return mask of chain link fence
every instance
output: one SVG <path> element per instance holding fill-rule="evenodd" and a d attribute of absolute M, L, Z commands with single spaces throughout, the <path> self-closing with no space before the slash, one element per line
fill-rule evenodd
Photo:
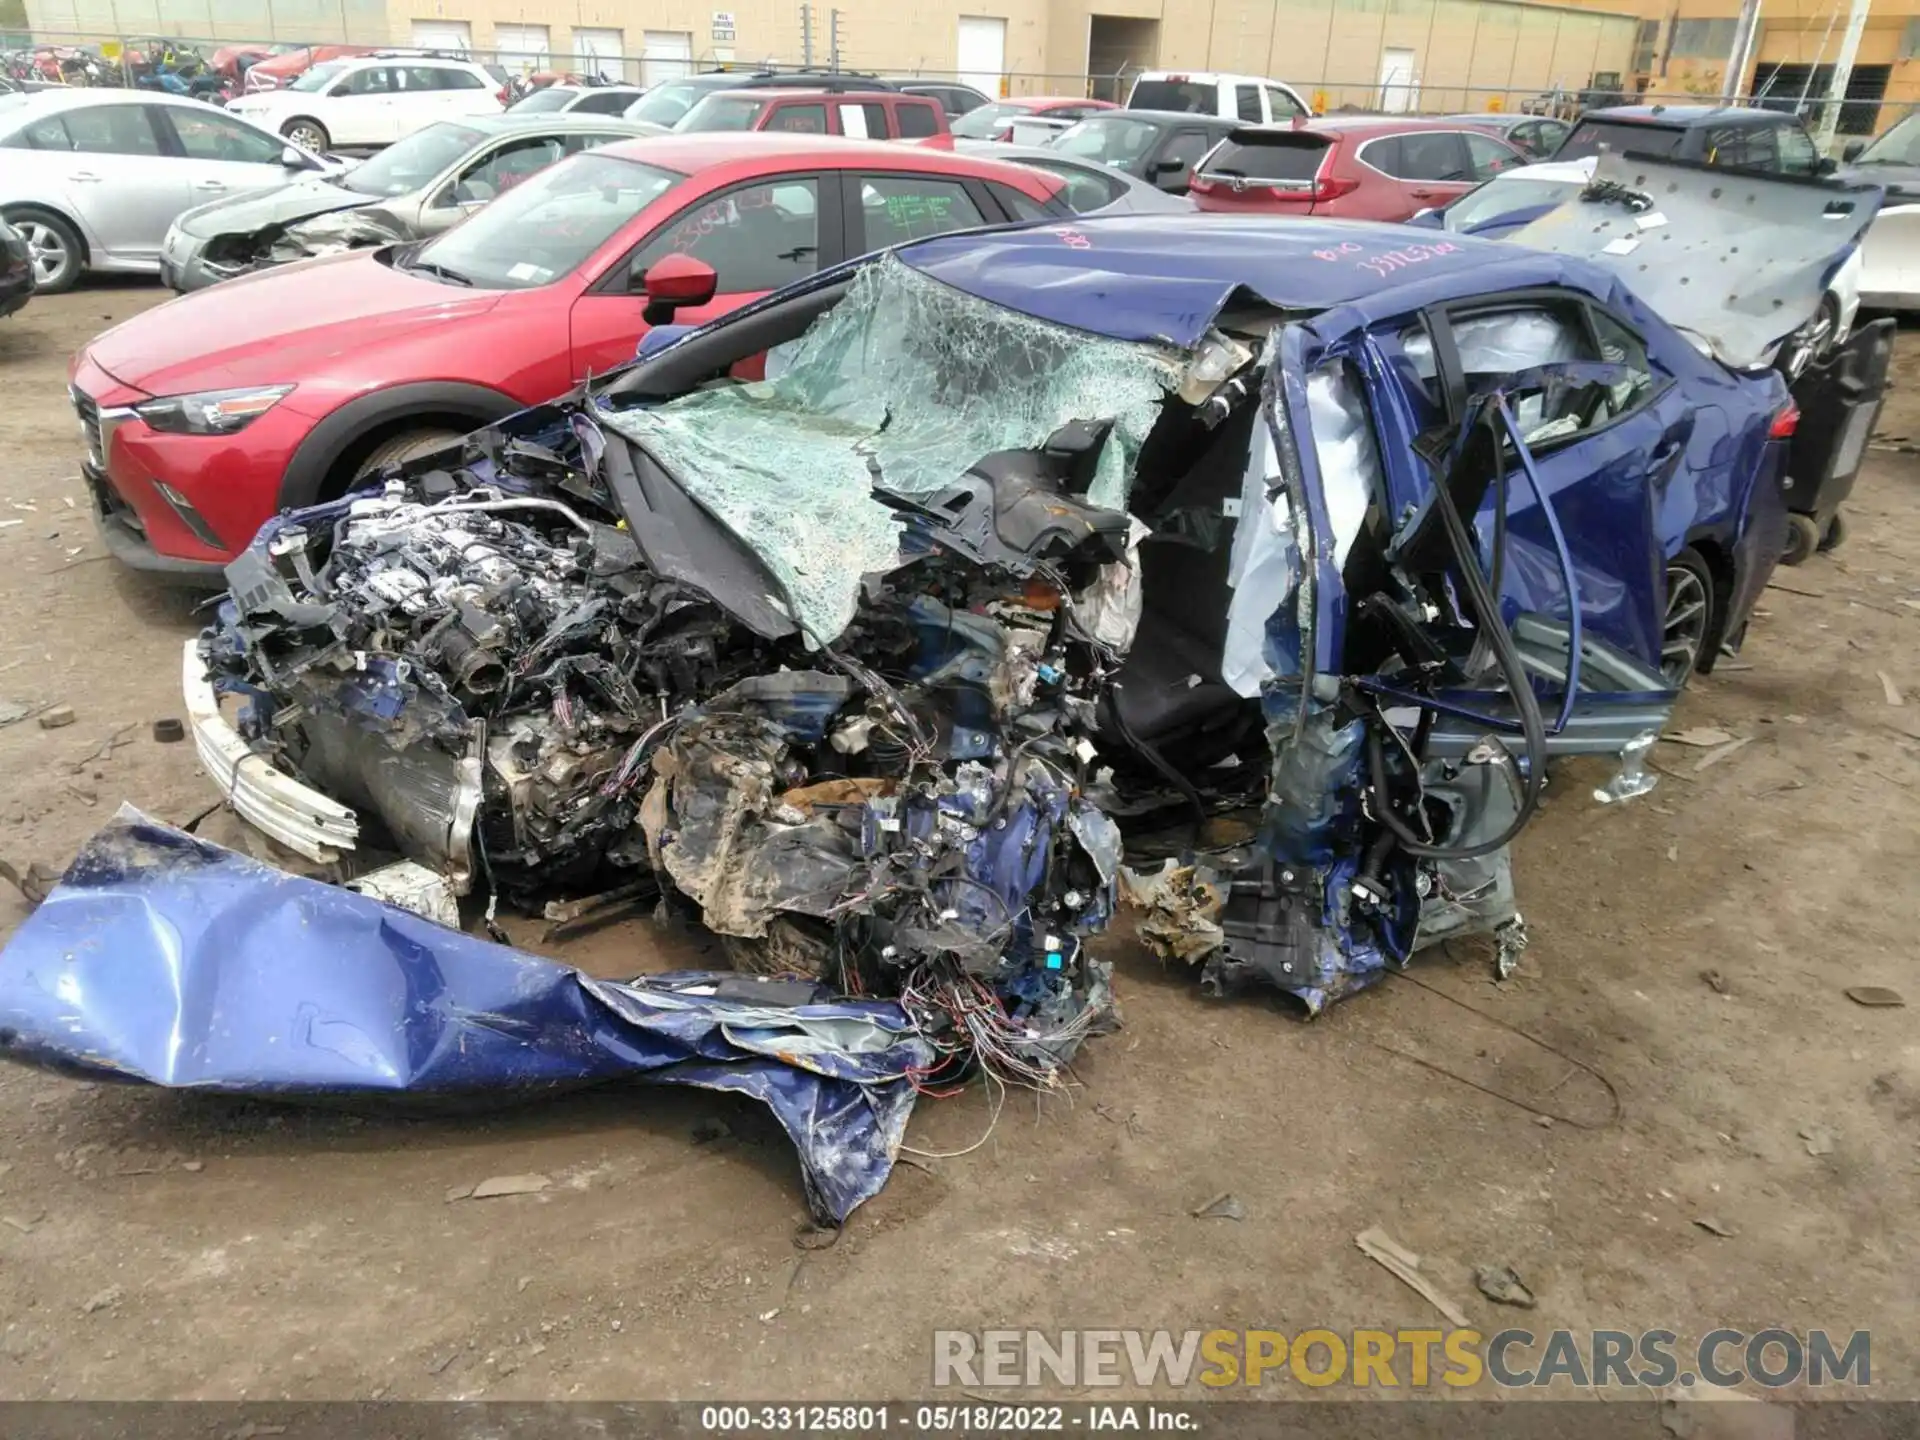
<path fill-rule="evenodd" d="M 554 79 L 591 83 L 649 85 L 718 68 L 748 73 L 838 69 L 934 83 L 966 84 L 1005 97 L 1073 95 L 1124 103 L 1140 68 L 1130 66 L 1110 73 L 1009 71 L 997 79 L 937 68 L 839 64 L 821 56 L 810 66 L 795 59 L 725 60 L 706 54 L 581 50 L 570 53 L 507 47 L 434 49 L 393 40 L 352 23 L 353 12 L 343 4 L 331 27 L 316 19 L 300 37 L 219 34 L 213 25 L 206 34 L 79 31 L 0 32 L 0 70 L 18 79 L 130 85 L 149 54 L 193 52 L 207 63 L 221 50 L 250 50 L 262 55 L 320 45 L 454 55 L 493 67 L 502 79 L 536 85 Z M 1307 81 L 1289 78 L 1294 89 L 1320 114 L 1473 115 L 1531 116 L 1569 121 L 1587 109 L 1624 104 L 1694 106 L 1719 103 L 1718 85 L 1638 90 L 1607 74 L 1584 86 L 1500 86 L 1373 80 L 1335 75 Z M 1839 105 L 1836 146 L 1882 133 L 1920 106 L 1920 84 L 1892 81 L 1873 97 L 1860 98 L 1857 87 Z M 1758 93 L 1742 94 L 1733 102 L 1797 114 L 1815 129 L 1828 99 L 1811 74 L 1781 85 L 1770 75 Z M 101 62 L 89 70 L 75 58 L 91 55 Z"/>

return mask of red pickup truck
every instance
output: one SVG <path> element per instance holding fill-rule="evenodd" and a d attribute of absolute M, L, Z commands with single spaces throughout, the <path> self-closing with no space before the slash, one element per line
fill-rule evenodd
<path fill-rule="evenodd" d="M 808 89 L 758 88 L 714 91 L 703 98 L 673 127 L 678 132 L 748 131 L 838 135 L 853 138 L 923 141 L 951 145 L 947 115 L 932 98 L 889 91 L 830 93 Z"/>

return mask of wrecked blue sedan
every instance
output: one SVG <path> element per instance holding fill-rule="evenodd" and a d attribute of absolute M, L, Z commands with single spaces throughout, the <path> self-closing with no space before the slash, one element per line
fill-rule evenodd
<path fill-rule="evenodd" d="M 1647 167 L 1604 175 L 1515 246 L 1337 221 L 1134 217 L 939 237 L 823 274 L 685 335 L 627 369 L 388 475 L 385 486 L 278 519 L 228 571 L 233 594 L 186 664 L 200 752 L 241 814 L 308 858 L 346 870 L 402 855 L 492 905 L 651 887 L 753 969 L 811 971 L 843 994 L 894 996 L 940 1054 L 1040 1084 L 1114 1017 L 1106 967 L 1083 944 L 1112 915 L 1123 857 L 1177 857 L 1141 894 L 1148 941 L 1222 992 L 1266 982 L 1320 1009 L 1439 937 L 1491 933 L 1505 965 L 1525 941 L 1507 857 L 1560 755 L 1619 756 L 1603 801 L 1650 787 L 1640 761 L 1691 674 L 1738 647 L 1784 535 L 1781 458 L 1796 416 L 1777 367 L 1874 213 L 1876 192 L 1716 175 L 1745 208 Z M 698 302 L 683 272 L 650 308 Z"/>

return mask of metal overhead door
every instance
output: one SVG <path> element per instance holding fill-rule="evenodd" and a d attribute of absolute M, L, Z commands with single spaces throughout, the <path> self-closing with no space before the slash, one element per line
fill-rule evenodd
<path fill-rule="evenodd" d="M 548 68 L 549 46 L 549 31 L 548 26 L 497 24 L 495 28 L 496 61 L 512 72 L 538 72 Z"/>
<path fill-rule="evenodd" d="M 623 58 L 623 32 L 619 29 L 576 27 L 572 30 L 572 69 L 610 81 L 627 80 Z"/>
<path fill-rule="evenodd" d="M 663 82 L 683 77 L 692 72 L 692 39 L 690 33 L 646 31 L 643 36 L 642 67 L 641 83 L 650 88 Z"/>
<path fill-rule="evenodd" d="M 421 49 L 461 54 L 471 53 L 471 25 L 466 22 L 444 21 L 414 21 L 412 27 L 412 44 Z"/>
<path fill-rule="evenodd" d="M 957 69 L 959 80 L 992 97 L 1004 94 L 1006 22 L 1004 18 L 961 15 L 958 20 Z"/>

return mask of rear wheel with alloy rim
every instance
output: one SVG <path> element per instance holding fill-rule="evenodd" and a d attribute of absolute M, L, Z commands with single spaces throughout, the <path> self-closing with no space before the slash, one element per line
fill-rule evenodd
<path fill-rule="evenodd" d="M 42 294 L 59 294 L 71 289 L 84 269 L 82 245 L 77 234 L 67 222 L 44 211 L 23 211 L 7 215 L 7 223 L 25 240 L 34 271 L 36 292 Z"/>
<path fill-rule="evenodd" d="M 1714 624 L 1716 602 L 1711 570 L 1700 553 L 1689 547 L 1670 560 L 1666 572 L 1667 598 L 1662 637 L 1661 670 L 1668 684 L 1676 690 L 1684 687 L 1697 668 Z"/>
<path fill-rule="evenodd" d="M 324 152 L 330 144 L 330 138 L 324 127 L 317 121 L 307 118 L 297 118 L 287 122 L 282 128 L 281 133 L 285 138 L 306 149 L 317 154 Z"/>

